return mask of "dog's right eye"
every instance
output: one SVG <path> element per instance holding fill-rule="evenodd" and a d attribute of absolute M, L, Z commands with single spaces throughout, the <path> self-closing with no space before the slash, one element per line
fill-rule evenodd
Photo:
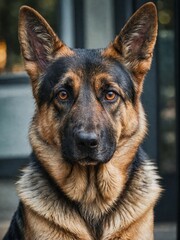
<path fill-rule="evenodd" d="M 62 90 L 57 94 L 59 95 L 57 95 L 59 100 L 63 101 L 67 100 L 69 96 L 67 91 L 66 90 Z"/>

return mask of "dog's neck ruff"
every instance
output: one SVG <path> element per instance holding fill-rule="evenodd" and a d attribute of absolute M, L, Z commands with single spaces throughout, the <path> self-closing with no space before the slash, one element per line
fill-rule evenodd
<path fill-rule="evenodd" d="M 46 177 L 44 171 L 35 164 L 37 163 L 31 163 L 24 169 L 23 174 L 17 184 L 19 196 L 22 202 L 39 215 L 48 221 L 53 222 L 58 226 L 78 235 L 78 239 L 83 239 L 83 236 L 87 236 L 86 239 L 88 240 L 92 239 L 89 230 L 95 228 L 97 223 L 103 230 L 101 233 L 101 239 L 105 239 L 116 231 L 119 231 L 127 227 L 139 218 L 151 208 L 153 207 L 159 196 L 161 189 L 158 183 L 159 177 L 156 172 L 156 168 L 153 163 L 148 160 L 146 161 L 141 161 L 139 165 L 133 172 L 126 184 L 125 189 L 121 190 L 115 201 L 110 199 L 104 200 L 104 211 L 95 205 L 98 204 L 98 200 L 88 204 L 82 201 L 81 204 L 68 198 L 59 188 L 58 186 L 53 186 L 52 181 Z M 68 222 L 70 218 L 72 222 L 70 229 L 68 229 Z M 90 191 L 94 194 L 91 188 L 87 190 Z M 99 198 L 98 194 L 96 197 Z"/>

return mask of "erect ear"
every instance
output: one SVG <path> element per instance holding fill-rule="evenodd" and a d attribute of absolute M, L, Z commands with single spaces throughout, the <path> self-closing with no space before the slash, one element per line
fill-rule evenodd
<path fill-rule="evenodd" d="M 152 59 L 154 46 L 156 41 L 158 24 L 157 23 L 157 11 L 155 5 L 152 3 L 145 3 L 142 7 L 138 9 L 135 13 L 129 20 L 119 34 L 111 44 L 105 49 L 104 53 L 106 56 L 110 56 L 120 60 L 123 65 L 129 70 L 133 77 L 137 91 L 141 94 L 143 80 L 147 72 L 150 68 Z"/>
<path fill-rule="evenodd" d="M 38 83 L 38 79 L 40 75 L 45 71 L 48 66 L 56 57 L 65 55 L 69 55 L 73 52 L 61 41 L 59 39 L 52 29 L 46 21 L 38 12 L 31 8 L 27 6 L 20 7 L 19 24 L 19 38 L 21 49 L 25 64 L 25 67 L 32 81 L 33 92 L 35 96 L 37 91 Z"/>

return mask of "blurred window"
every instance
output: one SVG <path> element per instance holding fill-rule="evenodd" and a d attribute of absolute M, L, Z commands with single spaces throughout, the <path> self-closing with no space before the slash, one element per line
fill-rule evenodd
<path fill-rule="evenodd" d="M 160 169 L 162 173 L 171 173 L 175 172 L 176 166 L 176 154 L 175 143 L 176 139 L 175 130 L 175 121 L 176 117 L 175 106 L 175 60 L 174 37 L 174 2 L 170 0 L 161 0 L 157 1 L 159 13 L 159 40 L 158 49 L 159 57 L 158 61 L 160 86 L 159 85 L 160 95 L 160 125 L 159 123 L 160 131 L 159 143 L 160 145 Z"/>

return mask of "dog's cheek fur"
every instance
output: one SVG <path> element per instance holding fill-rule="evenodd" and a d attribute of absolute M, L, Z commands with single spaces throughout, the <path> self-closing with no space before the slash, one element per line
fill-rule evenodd
<path fill-rule="evenodd" d="M 41 108 L 37 110 L 34 119 L 34 123 L 36 127 L 37 133 L 42 140 L 47 144 L 52 145 L 58 147 L 60 147 L 60 143 L 59 132 L 61 122 L 56 116 L 56 111 L 54 107 L 54 105 L 44 104 L 44 105 L 40 107 Z"/>
<path fill-rule="evenodd" d="M 120 175 L 123 176 L 123 180 L 122 178 L 120 182 L 125 184 L 125 182 L 128 177 L 128 170 L 130 165 L 131 165 L 139 146 L 142 142 L 147 131 L 147 125 L 144 111 L 142 106 L 139 102 L 134 105 L 131 101 L 126 101 L 125 103 L 121 104 L 121 106 L 119 109 L 118 115 L 116 117 L 114 121 L 114 126 L 116 130 L 117 138 L 116 150 L 110 162 L 110 164 L 116 168 L 120 170 Z"/>
<path fill-rule="evenodd" d="M 131 137 L 138 131 L 139 123 L 138 115 L 136 109 L 136 107 L 129 101 L 124 102 L 122 103 L 118 106 L 118 110 L 116 110 L 116 114 L 113 114 L 113 127 L 116 134 L 115 133 L 117 145 L 118 146 L 120 141 L 123 139 Z"/>
<path fill-rule="evenodd" d="M 132 136 L 137 131 L 139 126 L 139 122 L 138 115 L 135 108 L 131 103 L 127 101 L 125 105 L 121 108 L 121 113 L 122 129 L 121 138 L 128 138 Z"/>

